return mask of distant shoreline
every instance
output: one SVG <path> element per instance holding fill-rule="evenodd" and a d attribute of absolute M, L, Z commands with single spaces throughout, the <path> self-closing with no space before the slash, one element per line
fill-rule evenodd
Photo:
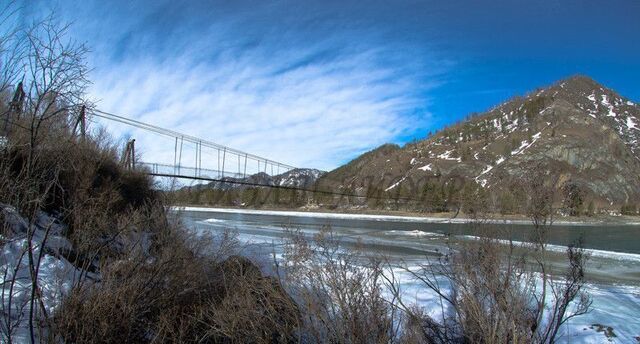
<path fill-rule="evenodd" d="M 379 211 L 365 210 L 357 213 L 352 209 L 346 209 L 342 211 L 333 211 L 325 209 L 319 209 L 298 208 L 294 209 L 272 208 L 260 208 L 230 207 L 195 205 L 174 205 L 169 208 L 175 211 L 195 211 L 219 213 L 244 213 L 260 215 L 271 215 L 328 218 L 363 220 L 377 220 L 430 223 L 467 223 L 477 220 L 461 213 L 454 217 L 455 213 L 415 213 L 395 211 Z M 597 216 L 592 218 L 580 217 L 568 219 L 564 217 L 554 219 L 553 224 L 564 225 L 595 226 L 605 224 L 640 226 L 640 217 L 620 216 Z M 497 214 L 491 214 L 481 220 L 487 223 L 526 225 L 531 224 L 530 220 L 522 215 L 510 215 L 504 216 Z"/>

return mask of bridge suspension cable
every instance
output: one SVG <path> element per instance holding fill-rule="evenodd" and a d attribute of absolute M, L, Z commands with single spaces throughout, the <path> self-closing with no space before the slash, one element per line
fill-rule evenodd
<path fill-rule="evenodd" d="M 264 158 L 254 154 L 248 153 L 209 141 L 198 138 L 193 136 L 168 129 L 163 128 L 150 124 L 142 122 L 118 115 L 97 109 L 92 110 L 94 116 L 121 123 L 149 131 L 155 132 L 159 134 L 175 138 L 179 138 L 189 142 L 211 148 L 216 149 L 237 155 L 244 156 L 254 160 L 259 160 L 288 169 L 294 169 L 295 167 L 290 165 L 281 163 L 270 159 Z"/>

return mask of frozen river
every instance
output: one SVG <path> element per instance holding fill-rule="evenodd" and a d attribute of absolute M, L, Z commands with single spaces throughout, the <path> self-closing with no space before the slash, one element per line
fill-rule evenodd
<path fill-rule="evenodd" d="M 496 223 L 489 234 L 479 234 L 476 228 L 460 220 L 451 223 L 436 219 L 389 216 L 357 215 L 322 213 L 264 211 L 248 210 L 204 208 L 188 208 L 179 210 L 186 226 L 202 231 L 216 231 L 233 230 L 252 254 L 267 254 L 279 251 L 279 242 L 286 234 L 285 228 L 299 229 L 305 233 L 312 234 L 318 232 L 323 226 L 328 226 L 347 243 L 359 242 L 365 250 L 410 263 L 424 261 L 426 256 L 437 254 L 445 249 L 447 244 L 457 240 L 470 240 L 479 235 L 493 235 L 503 239 L 526 241 L 531 228 L 528 224 L 506 223 Z M 572 319 L 562 338 L 562 342 L 601 343 L 640 343 L 640 312 L 640 225 L 595 225 L 561 224 L 552 226 L 549 237 L 550 249 L 557 251 L 557 261 L 562 262 L 562 254 L 566 246 L 581 238 L 590 256 L 587 268 L 587 275 L 589 279 L 588 291 L 593 299 L 592 311 L 588 314 Z M 612 327 L 617 337 L 607 339 L 602 332 L 597 332 L 594 323 Z"/>

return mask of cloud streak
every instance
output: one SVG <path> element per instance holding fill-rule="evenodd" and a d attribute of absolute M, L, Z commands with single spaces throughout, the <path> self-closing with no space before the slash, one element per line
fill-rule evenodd
<path fill-rule="evenodd" d="M 329 14 L 322 11 L 294 11 L 286 6 L 262 6 L 258 8 L 220 9 L 223 13 L 195 15 L 192 7 L 185 13 L 167 13 L 173 7 L 159 5 L 134 18 L 118 19 L 109 8 L 102 24 L 115 27 L 110 35 L 96 41 L 92 62 L 95 66 L 91 94 L 100 109 L 132 117 L 138 120 L 180 131 L 212 141 L 297 166 L 329 170 L 371 148 L 423 128 L 430 115 L 424 106 L 429 102 L 424 93 L 437 84 L 436 76 L 443 68 L 441 63 L 426 59 L 417 66 L 397 52 L 408 48 L 400 43 L 374 44 L 380 31 L 364 31 L 360 23 L 323 18 Z M 173 162 L 173 143 L 115 125 L 107 125 L 115 134 L 135 136 L 146 161 Z M 84 32 L 90 46 L 90 32 L 102 32 L 91 23 L 80 22 L 75 32 Z M 327 25 L 341 26 L 339 35 L 333 30 L 325 29 Z M 273 21 L 281 17 L 281 26 Z"/>

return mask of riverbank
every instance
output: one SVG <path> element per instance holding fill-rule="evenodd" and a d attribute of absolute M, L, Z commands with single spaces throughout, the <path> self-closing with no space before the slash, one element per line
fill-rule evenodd
<path fill-rule="evenodd" d="M 232 229 L 243 247 L 251 254 L 281 257 L 284 251 L 279 242 L 286 234 L 285 228 L 295 228 L 308 237 L 312 237 L 329 224 L 334 230 L 333 236 L 341 239 L 346 246 L 356 245 L 365 252 L 383 255 L 394 262 L 408 262 L 415 265 L 424 262 L 425 257 L 444 250 L 452 244 L 476 239 L 473 228 L 459 223 L 465 219 L 459 218 L 454 223 L 442 222 L 442 218 L 388 215 L 329 213 L 305 211 L 261 210 L 241 208 L 172 207 L 177 210 L 184 210 L 181 217 L 186 227 L 214 233 Z M 593 324 L 604 324 L 613 328 L 618 338 L 623 342 L 631 340 L 639 333 L 637 323 L 630 321 L 639 310 L 637 300 L 640 283 L 640 254 L 637 250 L 637 229 L 630 226 L 620 228 L 589 226 L 558 226 L 551 232 L 549 250 L 550 268 L 562 270 L 566 261 L 566 244 L 585 231 L 585 242 L 589 256 L 586 276 L 589 282 L 584 288 L 593 296 L 593 311 L 583 317 L 574 319 L 565 328 L 561 342 L 582 343 L 608 343 L 607 337 L 589 327 Z M 402 279 L 402 287 L 408 295 L 416 295 L 414 301 L 432 310 L 435 306 L 429 302 L 434 299 L 423 287 L 408 279 Z M 510 228 L 517 238 L 528 230 L 528 226 L 500 226 Z M 606 237 L 598 233 L 607 232 Z"/>
<path fill-rule="evenodd" d="M 530 219 L 524 215 L 483 214 L 481 218 L 469 216 L 468 214 L 451 212 L 439 213 L 420 213 L 388 210 L 354 209 L 328 209 L 316 207 L 303 207 L 291 209 L 274 207 L 251 208 L 245 207 L 228 207 L 182 204 L 172 206 L 172 210 L 184 210 L 218 212 L 236 212 L 260 214 L 267 214 L 297 216 L 309 216 L 321 218 L 358 219 L 370 220 L 403 221 L 431 223 L 468 223 L 480 220 L 487 223 L 514 224 L 531 224 Z M 607 224 L 640 226 L 640 216 L 623 216 L 598 215 L 591 217 L 555 217 L 553 223 L 560 225 L 598 225 Z"/>

